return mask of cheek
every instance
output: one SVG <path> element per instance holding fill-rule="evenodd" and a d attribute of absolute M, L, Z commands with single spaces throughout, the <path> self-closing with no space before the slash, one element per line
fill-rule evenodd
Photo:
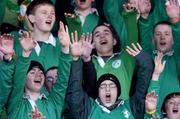
<path fill-rule="evenodd" d="M 106 93 L 105 92 L 104 90 L 100 90 L 98 91 L 99 97 L 104 97 L 102 96 Z"/>
<path fill-rule="evenodd" d="M 38 16 L 35 20 L 36 23 L 41 24 L 43 23 L 44 19 L 45 18 L 39 17 Z"/>
<path fill-rule="evenodd" d="M 172 109 L 172 105 L 166 105 L 165 110 L 166 108 L 166 113 L 170 113 Z"/>

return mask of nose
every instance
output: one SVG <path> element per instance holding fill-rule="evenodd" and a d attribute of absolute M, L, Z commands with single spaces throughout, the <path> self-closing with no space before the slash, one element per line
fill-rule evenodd
<path fill-rule="evenodd" d="M 165 39 L 165 35 L 163 33 L 161 36 L 161 40 L 164 40 Z"/>
<path fill-rule="evenodd" d="M 100 38 L 103 38 L 104 36 L 104 34 L 102 33 L 100 33 Z"/>
<path fill-rule="evenodd" d="M 110 89 L 109 85 L 107 85 L 106 90 L 106 91 L 110 91 Z"/>

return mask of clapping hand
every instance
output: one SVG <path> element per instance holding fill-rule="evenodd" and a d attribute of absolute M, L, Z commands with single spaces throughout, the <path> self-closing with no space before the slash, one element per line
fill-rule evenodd
<path fill-rule="evenodd" d="M 30 114 L 30 118 L 33 119 L 45 119 L 40 111 L 39 112 L 37 107 L 35 107 L 35 111 L 34 109 Z"/>
<path fill-rule="evenodd" d="M 0 45 L 1 57 L 3 55 L 6 60 L 8 60 L 11 56 L 12 58 L 12 56 L 14 53 L 14 36 L 10 34 L 4 34 L 0 36 Z"/>
<path fill-rule="evenodd" d="M 60 42 L 61 46 L 62 50 L 61 48 L 62 52 L 63 52 L 67 54 L 69 53 L 70 41 L 70 39 L 67 24 L 64 28 L 64 26 L 63 22 L 60 21 L 59 25 L 60 23 L 59 28 L 58 35 Z"/>
<path fill-rule="evenodd" d="M 154 71 L 152 76 L 152 80 L 153 80 L 157 81 L 165 66 L 166 61 L 162 61 L 163 55 L 163 53 L 162 52 L 158 52 L 158 53 L 154 60 L 155 66 Z"/>
<path fill-rule="evenodd" d="M 169 17 L 170 18 L 172 23 L 175 23 L 179 21 L 180 8 L 178 2 L 178 0 L 167 0 L 166 3 L 166 12 Z"/>
<path fill-rule="evenodd" d="M 31 32 L 23 31 L 23 32 L 20 37 L 20 39 L 19 37 L 20 43 L 23 49 L 23 55 L 24 57 L 28 57 L 30 54 L 33 48 L 35 48 L 35 47 L 37 43 L 37 41 L 33 40 Z"/>
<path fill-rule="evenodd" d="M 134 57 L 136 56 L 141 52 L 142 48 L 139 44 L 140 43 L 137 43 L 137 47 L 133 42 L 132 44 L 132 48 L 128 46 L 126 48 L 126 52 L 127 50 L 128 54 Z"/>

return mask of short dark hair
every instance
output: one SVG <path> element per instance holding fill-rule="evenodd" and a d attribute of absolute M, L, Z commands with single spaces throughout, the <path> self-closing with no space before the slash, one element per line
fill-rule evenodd
<path fill-rule="evenodd" d="M 165 106 L 169 99 L 170 100 L 172 98 L 177 97 L 175 96 L 180 96 L 180 92 L 175 92 L 168 94 L 165 98 L 163 102 L 163 104 L 161 110 L 163 112 L 165 112 Z"/>
<path fill-rule="evenodd" d="M 120 40 L 118 35 L 113 26 L 106 22 L 102 22 L 104 21 L 101 22 L 97 24 L 99 25 L 95 25 L 97 26 L 93 29 L 92 34 L 93 35 L 95 30 L 97 30 L 95 29 L 101 26 L 104 26 L 110 29 L 111 33 L 112 31 L 113 38 L 115 38 L 117 43 L 116 44 L 113 48 L 113 52 L 115 53 L 120 52 L 121 47 L 120 46 Z M 95 51 L 94 49 L 92 54 L 96 54 L 97 55 L 96 49 Z"/>
<path fill-rule="evenodd" d="M 153 28 L 153 35 L 155 31 L 155 28 L 159 25 L 167 25 L 171 27 L 172 24 L 168 21 L 160 21 L 156 23 Z"/>
<path fill-rule="evenodd" d="M 39 62 L 32 60 L 31 61 L 29 67 L 27 71 L 27 75 L 29 72 L 30 71 L 34 68 L 36 67 L 39 68 L 43 73 L 45 77 L 45 72 L 43 67 L 40 62 Z"/>
<path fill-rule="evenodd" d="M 26 13 L 27 15 L 31 14 L 34 14 L 36 10 L 39 6 L 46 5 L 50 5 L 54 7 L 53 3 L 49 0 L 34 0 L 28 5 Z"/>
<path fill-rule="evenodd" d="M 51 66 L 53 67 L 48 68 L 45 73 L 47 74 L 47 72 L 51 70 L 58 69 L 58 67 L 56 66 Z"/>

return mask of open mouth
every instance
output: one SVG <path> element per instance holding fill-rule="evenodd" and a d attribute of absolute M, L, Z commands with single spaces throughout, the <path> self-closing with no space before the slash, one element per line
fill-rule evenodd
<path fill-rule="evenodd" d="M 178 109 L 174 109 L 171 111 L 175 114 L 177 114 L 179 110 Z"/>
<path fill-rule="evenodd" d="M 104 45 L 108 43 L 106 40 L 102 40 L 101 42 L 100 40 L 100 45 Z"/>
<path fill-rule="evenodd" d="M 166 42 L 160 42 L 161 47 L 162 46 L 165 46 L 166 44 Z"/>
<path fill-rule="evenodd" d="M 108 94 L 106 94 L 106 103 L 112 102 L 111 101 L 111 96 L 108 92 Z"/>
<path fill-rule="evenodd" d="M 35 80 L 34 83 L 37 84 L 41 84 L 41 81 L 39 80 Z"/>
<path fill-rule="evenodd" d="M 80 2 L 86 2 L 86 0 L 80 0 Z"/>
<path fill-rule="evenodd" d="M 49 20 L 45 22 L 46 24 L 51 25 L 52 21 Z"/>

